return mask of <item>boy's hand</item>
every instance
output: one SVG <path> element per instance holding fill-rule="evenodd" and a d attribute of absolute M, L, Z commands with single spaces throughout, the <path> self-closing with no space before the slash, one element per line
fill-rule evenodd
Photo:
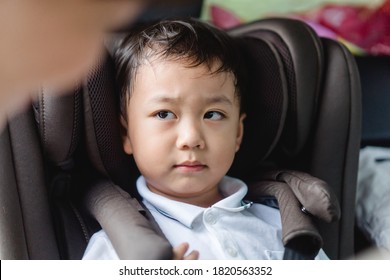
<path fill-rule="evenodd" d="M 189 254 L 186 257 L 185 254 L 189 248 L 189 244 L 187 243 L 183 243 L 173 248 L 173 259 L 176 260 L 197 260 L 199 257 L 199 252 L 195 250 L 194 250 Z"/>

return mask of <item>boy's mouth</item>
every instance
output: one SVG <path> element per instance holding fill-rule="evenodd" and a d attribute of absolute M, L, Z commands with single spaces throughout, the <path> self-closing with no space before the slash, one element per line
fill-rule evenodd
<path fill-rule="evenodd" d="M 174 168 L 184 172 L 199 172 L 207 168 L 207 165 L 197 161 L 187 161 L 174 165 Z"/>

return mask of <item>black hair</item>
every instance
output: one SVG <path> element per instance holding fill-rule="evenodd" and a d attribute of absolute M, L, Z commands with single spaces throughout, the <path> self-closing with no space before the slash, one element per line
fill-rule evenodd
<path fill-rule="evenodd" d="M 214 74 L 224 72 L 231 72 L 235 80 L 236 95 L 242 109 L 241 98 L 244 84 L 241 61 L 236 41 L 224 31 L 219 29 L 204 21 L 192 18 L 180 19 L 162 20 L 139 28 L 128 34 L 118 45 L 114 54 L 114 58 L 116 66 L 117 82 L 119 89 L 121 113 L 127 120 L 127 102 L 130 97 L 132 89 L 132 82 L 136 76 L 138 68 L 149 58 L 155 57 L 173 60 L 185 61 L 188 67 L 196 67 L 200 65 L 206 65 L 210 70 L 217 65 L 210 74 Z"/>

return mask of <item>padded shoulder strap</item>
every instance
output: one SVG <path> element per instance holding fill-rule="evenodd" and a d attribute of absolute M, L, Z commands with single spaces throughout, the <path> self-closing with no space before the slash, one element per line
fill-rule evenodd
<path fill-rule="evenodd" d="M 249 186 L 248 199 L 256 201 L 261 197 L 268 196 L 272 196 L 277 199 L 280 211 L 282 224 L 282 240 L 285 247 L 284 259 L 314 259 L 318 253 L 323 244 L 322 238 L 314 222 L 314 218 L 330 223 L 340 218 L 340 208 L 336 197 L 332 190 L 325 182 L 306 173 L 288 170 L 276 170 L 262 174 L 262 181 L 257 181 Z"/>
<path fill-rule="evenodd" d="M 138 203 L 126 192 L 108 180 L 102 179 L 92 183 L 86 196 L 86 204 L 88 209 L 98 221 L 109 237 L 120 259 L 143 259 L 147 260 L 172 259 L 172 247 L 162 234 L 158 234 L 157 226 L 153 227 L 151 220 L 147 220 L 139 211 Z"/>
<path fill-rule="evenodd" d="M 295 253 L 298 257 L 303 249 L 306 253 L 303 255 L 316 256 L 323 243 L 322 238 L 310 217 L 301 211 L 301 205 L 290 188 L 285 183 L 276 181 L 260 181 L 250 185 L 249 192 L 247 198 L 253 201 L 256 201 L 263 196 L 274 196 L 278 201 L 282 225 L 282 240 L 285 248 L 289 248 L 296 252 L 289 257 L 292 257 Z M 297 243 L 304 246 L 295 246 Z"/>

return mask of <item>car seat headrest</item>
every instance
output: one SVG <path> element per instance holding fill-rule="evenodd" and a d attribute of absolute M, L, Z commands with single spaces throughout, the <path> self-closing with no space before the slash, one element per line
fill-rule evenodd
<path fill-rule="evenodd" d="M 95 66 L 91 69 L 87 78 L 72 90 L 59 92 L 53 89 L 42 87 L 40 91 L 39 98 L 33 105 L 35 117 L 38 128 L 45 157 L 54 165 L 63 169 L 71 168 L 75 150 L 82 139 L 86 141 L 82 144 L 85 148 L 90 162 L 95 169 L 103 175 L 110 178 L 119 185 L 128 184 L 138 175 L 136 171 L 132 173 L 128 170 L 137 170 L 131 158 L 123 152 L 121 140 L 115 81 L 115 68 L 111 58 L 107 52 L 97 62 Z"/>
<path fill-rule="evenodd" d="M 245 37 L 243 38 L 237 38 L 248 76 L 247 80 L 246 91 L 243 95 L 244 105 L 243 110 L 247 115 L 244 121 L 244 135 L 241 147 L 235 158 L 233 165 L 228 173 L 233 176 L 237 176 L 248 171 L 248 166 L 253 166 L 268 156 L 278 142 L 283 128 L 287 110 L 287 93 L 285 76 L 283 72 L 283 64 L 275 48 L 263 40 L 251 37 Z"/>
<path fill-rule="evenodd" d="M 230 30 L 230 34 L 245 41 L 243 51 L 247 53 L 246 65 L 257 64 L 256 69 L 250 72 L 252 85 L 249 94 L 256 94 L 267 95 L 266 87 L 273 87 L 275 93 L 280 90 L 286 90 L 285 95 L 288 103 L 285 121 L 281 117 L 279 127 L 283 128 L 282 136 L 276 133 L 258 126 L 258 135 L 264 136 L 269 133 L 274 134 L 274 142 L 278 141 L 284 155 L 292 157 L 300 153 L 306 144 L 316 116 L 319 91 L 321 84 L 323 61 L 323 54 L 321 40 L 307 24 L 297 20 L 279 18 L 275 19 L 270 18 L 239 26 Z M 264 56 L 261 60 L 255 58 L 263 47 L 260 41 L 266 42 L 279 65 L 281 78 L 278 79 L 284 83 L 282 88 L 277 89 L 278 85 L 272 84 L 265 85 L 276 81 L 268 78 L 261 80 L 261 76 L 265 73 L 271 77 L 279 73 L 271 70 L 270 66 L 264 63 L 270 58 Z M 285 108 L 278 105 L 279 96 L 271 95 L 272 91 L 264 102 L 268 102 L 269 108 L 275 108 L 275 111 L 264 112 L 260 111 L 261 106 L 256 110 L 255 104 L 251 104 L 253 97 L 248 97 L 252 107 L 251 112 L 255 115 L 256 123 Z M 246 149 L 254 150 L 254 144 Z M 266 73 L 268 71 L 276 72 L 274 74 Z M 267 123 L 273 120 L 263 120 Z M 261 67 L 266 68 L 261 71 Z M 243 146 L 247 146 L 244 141 Z M 272 152 L 268 151 L 266 155 Z M 275 146 L 271 145 L 271 149 Z"/>
<path fill-rule="evenodd" d="M 122 150 L 121 129 L 119 119 L 119 101 L 117 89 L 115 82 L 115 68 L 114 63 L 110 55 L 107 52 L 101 59 L 99 63 L 91 70 L 83 86 L 83 91 L 84 113 L 86 133 L 86 148 L 92 164 L 101 173 L 111 178 L 113 182 L 121 186 L 127 185 L 133 180 L 136 175 L 136 168 L 130 157 Z"/>
<path fill-rule="evenodd" d="M 42 88 L 38 99 L 33 105 L 35 117 L 38 128 L 45 157 L 55 165 L 65 170 L 73 165 L 72 156 L 80 140 L 82 123 L 81 104 L 81 91 L 80 87 L 76 87 L 72 92 L 59 92 L 57 90 L 46 88 Z"/>
<path fill-rule="evenodd" d="M 248 74 L 248 91 L 244 94 L 247 117 L 245 121 L 245 130 L 243 142 L 229 174 L 242 177 L 252 171 L 248 166 L 256 167 L 269 155 L 277 145 L 281 146 L 284 153 L 289 156 L 296 155 L 303 149 L 308 138 L 316 112 L 318 93 L 321 82 L 322 69 L 322 50 L 320 41 L 312 29 L 302 22 L 288 19 L 268 19 L 240 26 L 227 32 L 237 39 L 240 46 Z M 84 87 L 85 118 L 87 130 L 87 148 L 92 159 L 98 170 L 111 177 L 117 183 L 126 181 L 125 177 L 132 175 L 128 168 L 129 164 L 135 165 L 123 151 L 121 143 L 117 91 L 115 84 L 115 67 L 111 57 L 108 53 L 98 66 L 91 73 Z"/>

